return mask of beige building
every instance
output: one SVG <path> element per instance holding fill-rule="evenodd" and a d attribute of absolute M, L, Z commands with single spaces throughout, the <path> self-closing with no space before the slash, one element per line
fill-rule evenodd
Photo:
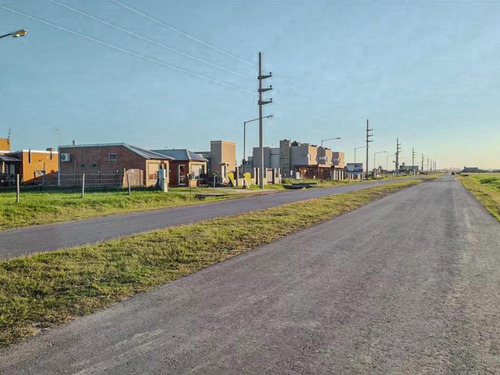
<path fill-rule="evenodd" d="M 345 168 L 345 163 L 344 152 L 332 152 L 332 165 L 336 168 Z"/>
<path fill-rule="evenodd" d="M 216 140 L 210 142 L 210 151 L 196 152 L 208 161 L 208 170 L 215 173 L 224 180 L 227 178 L 227 173 L 236 171 L 236 143 L 233 141 Z"/>

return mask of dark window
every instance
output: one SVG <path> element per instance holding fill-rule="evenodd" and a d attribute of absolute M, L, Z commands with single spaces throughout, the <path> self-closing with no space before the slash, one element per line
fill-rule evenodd
<path fill-rule="evenodd" d="M 97 163 L 93 163 L 92 166 L 92 168 L 96 169 L 97 167 Z"/>
<path fill-rule="evenodd" d="M 118 158 L 117 153 L 110 153 L 109 156 L 109 162 L 117 162 Z"/>
<path fill-rule="evenodd" d="M 85 169 L 86 168 L 86 164 L 81 164 L 81 169 Z"/>

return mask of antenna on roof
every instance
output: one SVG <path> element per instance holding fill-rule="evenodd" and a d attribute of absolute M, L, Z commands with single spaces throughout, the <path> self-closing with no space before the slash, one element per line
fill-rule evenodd
<path fill-rule="evenodd" d="M 10 127 L 8 130 L 8 138 L 10 141 L 11 137 L 11 132 L 12 134 L 11 129 Z"/>

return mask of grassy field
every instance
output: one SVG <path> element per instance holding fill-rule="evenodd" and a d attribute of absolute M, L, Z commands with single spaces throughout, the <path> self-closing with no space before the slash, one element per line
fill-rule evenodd
<path fill-rule="evenodd" d="M 32 335 L 44 328 L 60 324 L 79 316 L 86 315 L 125 299 L 139 292 L 144 292 L 210 265 L 347 212 L 407 187 L 417 184 L 422 181 L 402 181 L 397 183 L 380 186 L 349 193 L 285 205 L 261 211 L 161 230 L 97 244 L 28 256 L 0 262 L 0 346 L 7 346 Z"/>
<path fill-rule="evenodd" d="M 475 197 L 483 204 L 490 213 L 500 221 L 500 174 L 492 174 L 482 173 L 480 174 L 458 175 L 457 178 L 466 188 L 470 190 Z"/>
<path fill-rule="evenodd" d="M 196 188 L 191 193 L 182 190 L 176 191 L 172 189 L 167 193 L 156 191 L 133 191 L 131 195 L 126 192 L 88 192 L 82 200 L 79 193 L 49 192 L 26 192 L 21 194 L 20 204 L 15 203 L 15 193 L 0 193 L 0 229 L 72 220 L 120 213 L 178 206 L 194 204 L 231 198 L 237 196 L 228 192 L 221 193 L 217 191 L 218 196 L 207 196 L 204 200 L 196 199 L 196 194 L 215 194 L 214 190 Z"/>

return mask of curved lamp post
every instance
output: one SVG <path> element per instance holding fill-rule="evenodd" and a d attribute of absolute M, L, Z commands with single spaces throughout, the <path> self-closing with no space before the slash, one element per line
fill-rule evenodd
<path fill-rule="evenodd" d="M 359 149 L 366 148 L 366 146 L 362 146 L 354 148 L 354 163 L 356 163 L 356 150 Z"/>
<path fill-rule="evenodd" d="M 259 118 L 255 118 L 255 119 L 244 121 L 244 128 L 243 147 L 243 160 L 242 164 L 245 164 L 246 152 L 246 125 L 247 123 L 257 121 L 261 119 Z M 273 118 L 273 115 L 270 115 L 262 117 L 262 119 L 266 119 Z"/>
<path fill-rule="evenodd" d="M 0 38 L 2 38 L 9 37 L 9 36 L 14 38 L 21 37 L 25 36 L 28 32 L 29 31 L 25 29 L 21 29 L 4 35 L 1 35 Z"/>
<path fill-rule="evenodd" d="M 388 151 L 382 151 L 374 153 L 374 168 L 376 168 L 376 155 L 378 154 L 385 153 Z"/>

